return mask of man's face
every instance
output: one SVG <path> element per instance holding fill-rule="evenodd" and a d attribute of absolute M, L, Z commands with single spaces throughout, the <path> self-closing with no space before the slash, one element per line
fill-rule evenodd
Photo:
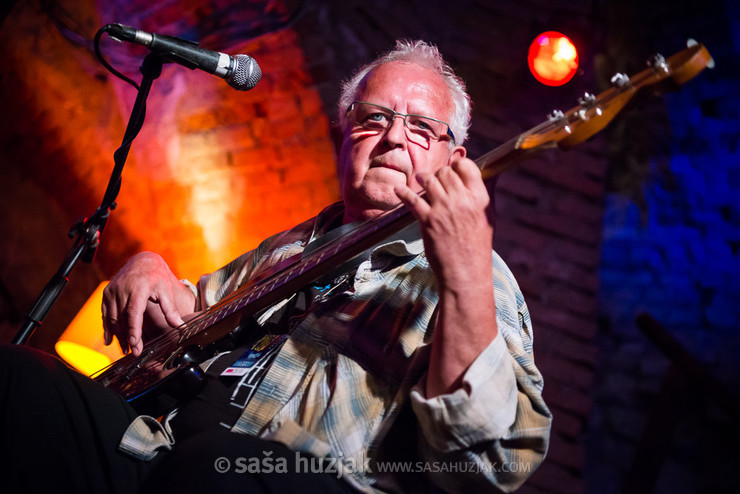
<path fill-rule="evenodd" d="M 417 191 L 421 189 L 414 177 L 418 172 L 434 172 L 447 164 L 453 153 L 466 153 L 463 147 L 452 148 L 447 138 L 426 141 L 417 139 L 409 141 L 402 117 L 394 118 L 389 128 L 385 132 L 368 131 L 354 123 L 354 115 L 350 113 L 347 128 L 343 129 L 343 136 L 339 156 L 339 175 L 345 206 L 345 222 L 370 218 L 393 207 L 400 202 L 393 190 L 396 185 L 404 184 Z M 449 122 L 455 110 L 449 89 L 441 77 L 428 69 L 407 62 L 390 62 L 377 67 L 365 78 L 355 100 L 381 105 L 399 113 L 422 115 Z"/>

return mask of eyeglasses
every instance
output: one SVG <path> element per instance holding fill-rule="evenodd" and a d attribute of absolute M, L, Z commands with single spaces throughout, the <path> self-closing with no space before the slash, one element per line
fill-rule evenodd
<path fill-rule="evenodd" d="M 360 125 L 363 129 L 380 133 L 388 129 L 396 118 L 401 117 L 407 130 L 407 136 L 413 142 L 425 144 L 432 140 L 439 140 L 445 136 L 451 137 L 453 144 L 455 139 L 448 123 L 430 117 L 413 114 L 403 114 L 382 106 L 362 101 L 354 101 L 346 112 L 355 111 L 354 117 L 357 125 Z"/>

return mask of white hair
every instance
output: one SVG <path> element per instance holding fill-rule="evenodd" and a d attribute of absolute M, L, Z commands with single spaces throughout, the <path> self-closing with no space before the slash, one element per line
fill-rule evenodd
<path fill-rule="evenodd" d="M 338 105 L 338 116 L 342 130 L 346 128 L 347 110 L 355 100 L 361 83 L 372 70 L 385 63 L 397 61 L 412 63 L 431 70 L 440 76 L 449 87 L 455 110 L 449 122 L 450 128 L 455 137 L 455 144 L 460 145 L 464 143 L 467 138 L 471 117 L 471 99 L 467 93 L 464 81 L 454 74 L 453 70 L 444 60 L 436 46 L 423 41 L 397 40 L 395 49 L 383 55 L 372 62 L 360 68 L 350 79 L 343 83 Z"/>

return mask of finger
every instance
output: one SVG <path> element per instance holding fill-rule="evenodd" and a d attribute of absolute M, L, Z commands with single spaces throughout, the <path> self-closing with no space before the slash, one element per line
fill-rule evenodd
<path fill-rule="evenodd" d="M 147 304 L 148 299 L 141 296 L 133 296 L 129 298 L 126 308 L 126 322 L 124 338 L 134 354 L 139 355 L 143 347 L 142 336 L 142 329 L 144 314 Z"/>
<path fill-rule="evenodd" d="M 173 328 L 181 326 L 184 322 L 178 309 L 174 301 L 175 297 L 174 293 L 171 291 L 169 297 L 162 297 L 155 301 L 158 303 L 167 323 Z"/>
<path fill-rule="evenodd" d="M 462 158 L 453 161 L 450 166 L 458 176 L 466 188 L 470 189 L 474 191 L 478 191 L 485 188 L 485 184 L 483 180 L 481 171 L 473 161 L 466 158 Z"/>
<path fill-rule="evenodd" d="M 110 289 L 110 284 L 104 288 L 101 308 L 102 318 L 104 333 L 104 342 L 107 347 L 112 341 L 114 332 L 113 321 L 117 312 L 117 306 L 115 298 Z"/>
<path fill-rule="evenodd" d="M 446 166 L 436 171 L 435 176 L 442 186 L 447 194 L 464 193 L 466 188 L 466 187 L 462 179 L 457 172 L 452 166 Z"/>
<path fill-rule="evenodd" d="M 101 308 L 103 317 L 104 337 L 104 341 L 106 345 L 110 345 L 115 337 L 118 341 L 123 353 L 128 353 L 128 344 L 126 343 L 127 335 L 127 330 L 118 318 L 122 316 L 119 312 L 121 307 L 125 307 L 125 300 L 122 304 L 118 299 L 111 291 L 104 292 L 104 299 Z"/>
<path fill-rule="evenodd" d="M 464 158 L 452 162 L 450 167 L 454 170 L 462 182 L 465 189 L 466 197 L 471 201 L 470 205 L 476 208 L 480 207 L 488 209 L 491 202 L 491 198 L 487 187 L 483 179 L 481 171 L 475 163 L 468 159 Z M 492 212 L 486 212 L 487 215 Z"/>
<path fill-rule="evenodd" d="M 398 197 L 409 210 L 410 210 L 417 220 L 421 221 L 426 217 L 430 209 L 430 205 L 409 187 L 402 185 L 394 188 L 394 191 Z"/>
<path fill-rule="evenodd" d="M 131 340 L 129 340 L 130 348 L 131 348 L 131 352 L 134 356 L 138 356 L 142 353 L 143 349 L 143 342 L 141 338 L 137 339 L 135 343 L 131 344 Z"/>
<path fill-rule="evenodd" d="M 128 342 L 128 336 L 125 330 L 118 329 L 115 333 L 117 339 L 121 350 L 124 355 L 129 353 L 130 349 Z M 121 324 L 116 327 L 121 328 Z"/>
<path fill-rule="evenodd" d="M 427 198 L 427 199 L 432 207 L 443 198 L 446 197 L 446 191 L 436 176 L 430 173 L 420 173 L 416 175 L 417 182 L 425 189 Z"/>
<path fill-rule="evenodd" d="M 102 321 L 104 332 L 104 343 L 107 347 L 112 342 L 112 338 L 113 334 L 110 320 L 111 318 L 110 314 L 112 314 L 114 309 L 112 304 L 107 302 L 104 295 L 104 298 L 101 305 Z"/>

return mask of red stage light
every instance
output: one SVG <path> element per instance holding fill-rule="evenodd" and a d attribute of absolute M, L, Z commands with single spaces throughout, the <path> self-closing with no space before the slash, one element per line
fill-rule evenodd
<path fill-rule="evenodd" d="M 576 47 L 568 37 L 558 32 L 548 31 L 537 36 L 530 46 L 528 54 L 528 64 L 531 72 L 538 81 L 548 86 L 559 86 L 568 82 L 576 73 L 579 60 Z"/>

